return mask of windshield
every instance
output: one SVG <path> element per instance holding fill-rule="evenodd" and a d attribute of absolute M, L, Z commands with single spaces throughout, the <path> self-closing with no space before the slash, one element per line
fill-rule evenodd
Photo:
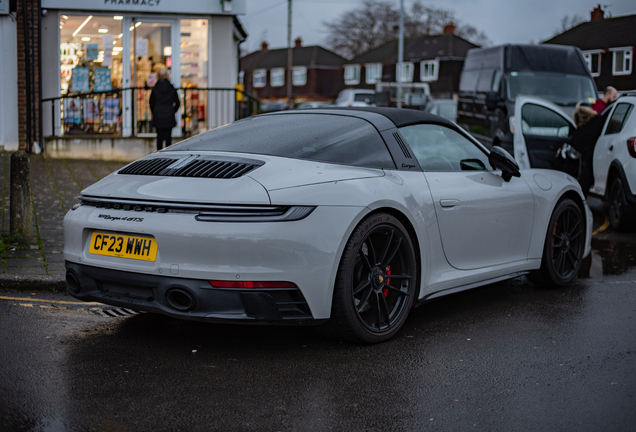
<path fill-rule="evenodd" d="M 259 154 L 374 168 L 382 168 L 395 169 L 395 165 L 381 136 L 371 124 L 364 120 L 346 116 L 308 113 L 286 113 L 282 115 L 264 115 L 250 117 L 196 136 L 169 147 L 166 151 L 217 151 Z"/>
<path fill-rule="evenodd" d="M 596 99 L 596 94 L 593 83 L 591 78 L 586 76 L 556 73 L 523 71 L 525 72 L 510 72 L 507 76 L 507 92 L 508 100 L 514 101 L 518 94 L 542 97 L 555 103 L 562 106 L 574 106 L 581 101 L 588 103 L 594 103 Z"/>

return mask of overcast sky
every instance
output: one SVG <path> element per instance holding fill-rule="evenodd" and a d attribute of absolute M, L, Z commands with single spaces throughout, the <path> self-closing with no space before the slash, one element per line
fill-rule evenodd
<path fill-rule="evenodd" d="M 574 0 L 424 0 L 424 4 L 454 11 L 461 24 L 471 24 L 479 30 L 484 31 L 493 44 L 540 42 L 554 35 L 565 15 L 571 16 L 577 14 L 589 21 L 591 11 L 598 5 L 594 1 Z M 239 17 L 249 35 L 248 39 L 242 47 L 249 52 L 259 49 L 261 41 L 266 40 L 272 48 L 287 47 L 287 0 L 247 0 L 247 14 Z M 362 4 L 362 0 L 292 0 L 292 38 L 302 37 L 304 45 L 325 45 L 324 21 L 332 21 L 348 10 L 358 7 Z M 632 0 L 612 0 L 611 4 L 603 9 L 614 17 L 636 14 L 636 3 Z M 408 9 L 413 0 L 405 0 L 405 9 Z M 399 0 L 388 0 L 393 2 L 399 8 Z"/>

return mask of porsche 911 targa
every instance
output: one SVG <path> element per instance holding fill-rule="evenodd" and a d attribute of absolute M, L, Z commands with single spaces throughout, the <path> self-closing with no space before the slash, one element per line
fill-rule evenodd
<path fill-rule="evenodd" d="M 434 298 L 525 274 L 541 284 L 562 285 L 572 281 L 591 246 L 592 216 L 577 181 L 563 172 L 539 169 L 520 170 L 512 157 L 498 146 L 489 151 L 454 123 L 421 111 L 371 107 L 344 109 L 322 109 L 265 114 L 241 120 L 194 137 L 132 163 L 82 191 L 79 203 L 65 216 L 64 227 L 68 293 L 79 299 L 188 319 L 220 323 L 318 325 L 322 331 L 337 338 L 366 343 L 384 341 L 397 333 L 412 308 Z"/>

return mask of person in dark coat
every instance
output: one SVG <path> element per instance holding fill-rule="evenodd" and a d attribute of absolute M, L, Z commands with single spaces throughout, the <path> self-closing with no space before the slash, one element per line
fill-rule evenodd
<path fill-rule="evenodd" d="M 158 80 L 153 89 L 150 96 L 149 103 L 153 118 L 152 122 L 157 132 L 157 151 L 163 148 L 171 145 L 171 131 L 176 125 L 175 114 L 180 107 L 180 102 L 178 94 L 176 90 L 167 78 L 167 70 L 164 68 L 160 68 L 157 73 Z"/>
<path fill-rule="evenodd" d="M 593 168 L 593 161 L 594 149 L 597 141 L 600 136 L 608 114 L 598 115 L 591 109 L 583 106 L 577 106 L 573 116 L 577 127 L 572 136 L 572 145 L 577 151 L 581 153 L 581 168 L 577 179 L 582 189 L 583 193 L 587 196 L 590 188 L 594 183 Z"/>

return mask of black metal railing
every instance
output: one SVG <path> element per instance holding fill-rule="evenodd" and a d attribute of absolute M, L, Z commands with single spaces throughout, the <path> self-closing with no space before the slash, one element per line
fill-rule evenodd
<path fill-rule="evenodd" d="M 56 136 L 78 134 L 89 134 L 123 136 L 125 122 L 130 128 L 130 136 L 136 136 L 154 132 L 149 101 L 152 87 L 132 87 L 103 92 L 73 93 L 52 98 L 42 99 L 43 108 L 50 110 L 50 122 L 49 136 Z M 183 137 L 191 136 L 220 125 L 256 114 L 259 103 L 257 99 L 246 93 L 233 88 L 196 88 L 178 88 L 181 105 L 181 129 Z"/>

